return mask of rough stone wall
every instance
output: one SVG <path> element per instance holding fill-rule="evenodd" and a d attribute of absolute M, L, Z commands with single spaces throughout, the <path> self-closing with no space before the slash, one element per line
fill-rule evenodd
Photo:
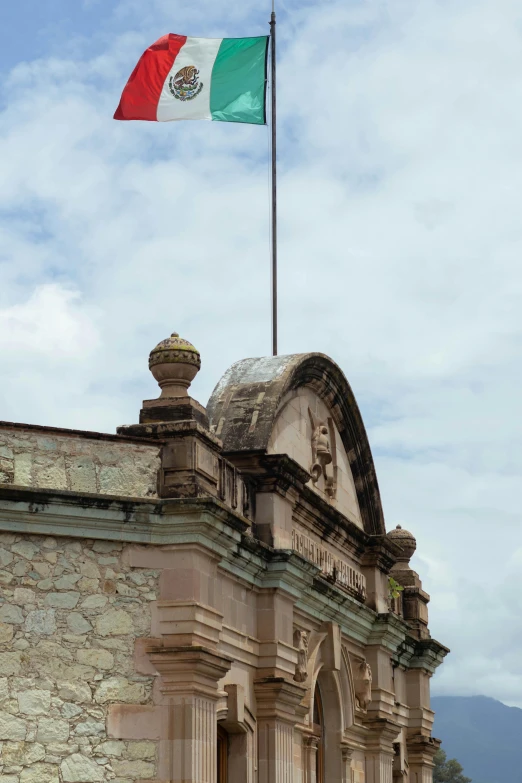
<path fill-rule="evenodd" d="M 89 438 L 75 434 L 63 435 L 28 429 L 0 428 L 0 483 L 37 488 L 70 490 L 83 493 L 93 493 L 142 497 L 157 497 L 157 479 L 160 468 L 160 448 L 153 445 Z"/>
<path fill-rule="evenodd" d="M 127 783 L 156 777 L 156 743 L 148 741 L 116 741 L 107 737 L 106 720 L 109 703 L 148 704 L 151 700 L 153 677 L 136 674 L 133 663 L 135 637 L 151 635 L 151 602 L 156 599 L 158 571 L 129 568 L 121 543 L 38 536 L 19 536 L 1 533 L 0 542 L 0 783 Z"/>

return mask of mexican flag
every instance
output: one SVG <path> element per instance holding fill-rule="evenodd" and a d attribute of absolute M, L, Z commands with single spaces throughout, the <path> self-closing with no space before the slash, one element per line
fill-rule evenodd
<path fill-rule="evenodd" d="M 208 120 L 260 124 L 266 124 L 266 82 L 268 37 L 207 39 L 168 34 L 161 38 L 144 52 L 130 77 L 113 119 L 120 120 L 170 121 L 204 119 Z"/>

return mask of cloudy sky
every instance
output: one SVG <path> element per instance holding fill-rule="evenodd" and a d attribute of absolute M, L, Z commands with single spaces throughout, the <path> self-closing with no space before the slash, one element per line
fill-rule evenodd
<path fill-rule="evenodd" d="M 522 305 L 520 192 L 522 188 L 522 5 L 511 0 L 279 0 L 280 217 L 280 353 L 321 351 L 333 357 L 346 372 L 361 406 L 375 457 L 388 527 L 400 523 L 414 532 L 420 545 L 415 563 L 431 595 L 431 633 L 453 651 L 433 682 L 434 693 L 488 695 L 522 708 L 522 515 L 520 510 Z M 136 421 L 141 400 L 157 395 L 146 365 L 149 349 L 175 329 L 201 349 L 203 368 L 193 386 L 193 395 L 204 403 L 224 370 L 237 359 L 270 353 L 268 129 L 217 123 L 117 123 L 111 119 L 127 78 L 144 48 L 168 31 L 205 37 L 266 34 L 269 9 L 255 1 L 181 3 L 177 0 L 20 0 L 2 9 L 0 37 L 0 419 L 108 431 Z"/>

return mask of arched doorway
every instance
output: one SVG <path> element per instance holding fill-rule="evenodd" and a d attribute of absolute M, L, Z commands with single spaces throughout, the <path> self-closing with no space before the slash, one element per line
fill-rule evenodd
<path fill-rule="evenodd" d="M 217 730 L 217 783 L 227 783 L 228 779 L 228 734 L 222 727 L 218 725 Z"/>
<path fill-rule="evenodd" d="M 313 720 L 313 732 L 317 742 L 316 761 L 316 783 L 325 783 L 325 772 L 324 737 L 324 717 L 323 704 L 320 689 L 318 684 L 316 684 L 314 695 Z"/>

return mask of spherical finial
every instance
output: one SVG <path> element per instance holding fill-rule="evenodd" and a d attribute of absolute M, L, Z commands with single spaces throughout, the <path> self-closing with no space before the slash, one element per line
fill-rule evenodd
<path fill-rule="evenodd" d="M 186 340 L 180 338 L 178 333 L 174 332 L 170 337 L 160 342 L 151 352 L 149 358 L 149 368 L 161 389 L 160 398 L 188 396 L 187 390 L 201 366 L 200 354 L 194 346 Z"/>
<path fill-rule="evenodd" d="M 391 540 L 395 543 L 400 546 L 402 550 L 402 554 L 397 558 L 399 562 L 408 562 L 416 551 L 416 547 L 417 545 L 415 537 L 407 530 L 403 529 L 401 525 L 397 525 L 395 529 L 391 531 L 387 534 L 387 538 Z"/>

